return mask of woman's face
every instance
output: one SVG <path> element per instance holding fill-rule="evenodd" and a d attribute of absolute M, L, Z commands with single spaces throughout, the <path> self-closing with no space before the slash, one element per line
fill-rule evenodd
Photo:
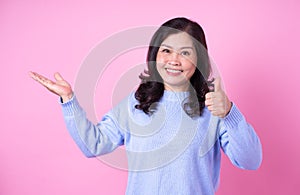
<path fill-rule="evenodd" d="M 189 87 L 190 83 L 189 81 L 196 69 L 197 57 L 196 51 L 194 46 L 192 40 L 188 34 L 184 32 L 180 33 L 172 34 L 167 37 L 161 44 L 156 58 L 157 68 L 158 71 L 163 80 L 165 89 L 175 91 L 187 91 Z"/>

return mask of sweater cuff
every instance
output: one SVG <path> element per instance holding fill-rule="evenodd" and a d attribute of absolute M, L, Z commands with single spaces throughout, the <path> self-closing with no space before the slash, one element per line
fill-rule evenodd
<path fill-rule="evenodd" d="M 82 109 L 75 95 L 73 95 L 73 96 L 70 100 L 66 102 L 62 102 L 61 97 L 59 100 L 60 105 L 61 103 L 62 109 L 64 116 L 68 117 L 72 117 L 73 116 L 77 113 L 79 113 L 83 110 Z"/>
<path fill-rule="evenodd" d="M 243 116 L 242 114 L 234 103 L 232 103 L 232 107 L 230 111 L 225 118 L 223 118 L 224 125 L 227 127 L 231 128 L 231 129 L 237 126 L 238 126 L 239 122 L 243 120 Z"/>

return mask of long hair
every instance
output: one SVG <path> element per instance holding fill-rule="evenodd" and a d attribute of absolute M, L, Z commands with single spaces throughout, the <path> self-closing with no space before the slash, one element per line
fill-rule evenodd
<path fill-rule="evenodd" d="M 183 108 L 188 115 L 192 117 L 197 116 L 201 116 L 203 108 L 205 107 L 204 100 L 205 102 L 205 94 L 210 91 L 210 87 L 213 82 L 208 80 L 211 73 L 211 67 L 208 55 L 206 41 L 204 32 L 201 26 L 197 23 L 186 18 L 181 17 L 172 19 L 166 22 L 154 33 L 149 46 L 147 56 L 147 68 L 149 69 L 144 71 L 145 74 L 140 74 L 141 83 L 135 93 L 135 98 L 140 102 L 135 107 L 138 109 L 143 110 L 147 114 L 152 114 L 155 110 L 155 103 L 159 101 L 163 95 L 164 91 L 164 87 L 163 80 L 157 70 L 156 63 L 156 59 L 159 48 L 161 44 L 169 35 L 178 33 L 185 32 L 191 36 L 197 55 L 197 60 L 196 69 L 190 80 L 190 86 L 189 90 L 190 94 L 187 100 L 183 102 Z"/>

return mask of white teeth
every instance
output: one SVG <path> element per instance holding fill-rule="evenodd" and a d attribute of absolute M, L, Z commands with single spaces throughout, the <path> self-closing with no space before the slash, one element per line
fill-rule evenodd
<path fill-rule="evenodd" d="M 169 68 L 165 69 L 169 72 L 174 73 L 178 73 L 183 71 L 180 70 L 168 69 Z"/>

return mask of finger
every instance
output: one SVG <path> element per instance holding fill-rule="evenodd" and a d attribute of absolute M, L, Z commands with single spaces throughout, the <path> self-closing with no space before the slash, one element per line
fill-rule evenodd
<path fill-rule="evenodd" d="M 208 106 L 207 105 L 207 109 L 213 114 L 217 111 L 216 110 L 214 106 L 212 105 Z"/>
<path fill-rule="evenodd" d="M 214 90 L 215 92 L 222 91 L 221 80 L 221 78 L 220 77 L 216 77 L 214 83 Z"/>
<path fill-rule="evenodd" d="M 33 78 L 34 73 L 31 71 L 28 72 L 28 73 L 31 78 Z"/>
<path fill-rule="evenodd" d="M 44 86 L 48 88 L 52 83 L 53 85 L 53 82 L 45 77 L 35 72 L 31 72 L 29 73 L 32 78 Z"/>
<path fill-rule="evenodd" d="M 205 100 L 205 105 L 208 107 L 212 105 L 213 105 L 213 103 L 212 99 L 209 99 Z"/>
<path fill-rule="evenodd" d="M 54 76 L 57 81 L 61 81 L 64 80 L 62 76 L 61 77 L 60 73 L 56 72 L 54 75 Z"/>
<path fill-rule="evenodd" d="M 210 92 L 206 93 L 205 98 L 207 99 L 205 100 L 212 99 L 214 96 L 214 92 Z"/>
<path fill-rule="evenodd" d="M 35 80 L 36 80 L 37 74 L 37 73 L 30 71 L 28 72 L 30 73 L 28 73 L 31 78 Z"/>
<path fill-rule="evenodd" d="M 38 74 L 39 73 L 33 72 L 29 72 L 29 74 L 31 77 L 32 78 L 37 81 L 39 82 L 39 81 L 43 80 L 43 76 Z"/>
<path fill-rule="evenodd" d="M 212 106 L 209 106 L 207 107 L 209 111 L 210 111 L 213 116 L 221 117 L 222 115 L 220 111 L 220 109 L 219 111 L 216 107 Z"/>

